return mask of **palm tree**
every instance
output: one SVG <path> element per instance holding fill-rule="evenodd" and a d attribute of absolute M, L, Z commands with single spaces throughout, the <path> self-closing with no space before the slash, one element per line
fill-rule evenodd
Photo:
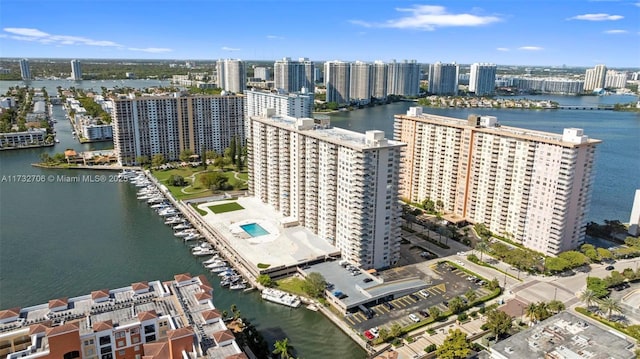
<path fill-rule="evenodd" d="M 481 241 L 477 243 L 475 249 L 479 251 L 481 255 L 480 257 L 480 261 L 482 261 L 483 255 L 483 253 L 488 252 L 490 248 L 488 244 L 485 240 L 481 240 Z"/>
<path fill-rule="evenodd" d="M 292 352 L 294 348 L 289 343 L 289 339 L 287 338 L 282 339 L 284 340 L 279 340 L 274 343 L 274 349 L 273 353 L 276 354 L 280 354 L 280 358 L 283 359 L 288 359 L 292 357 Z"/>
<path fill-rule="evenodd" d="M 548 307 L 549 311 L 555 314 L 556 314 L 565 309 L 565 306 L 563 302 L 558 300 L 552 300 L 552 301 L 548 303 Z"/>
<path fill-rule="evenodd" d="M 537 311 L 537 307 L 536 303 L 532 303 L 534 302 L 530 303 L 525 307 L 525 316 L 529 318 L 531 320 L 529 321 L 535 322 L 537 316 L 536 315 Z"/>
<path fill-rule="evenodd" d="M 474 290 L 473 289 L 469 289 L 465 294 L 465 296 L 470 304 L 474 302 L 477 297 L 477 296 Z"/>
<path fill-rule="evenodd" d="M 579 299 L 586 304 L 588 308 L 592 307 L 593 305 L 596 301 L 597 297 L 593 291 L 589 289 L 585 289 L 580 295 Z"/>
<path fill-rule="evenodd" d="M 610 297 L 608 297 L 601 301 L 600 305 L 601 309 L 602 310 L 607 312 L 607 318 L 610 319 L 612 313 L 615 312 L 620 313 L 622 309 L 621 308 L 620 303 L 616 300 Z"/>

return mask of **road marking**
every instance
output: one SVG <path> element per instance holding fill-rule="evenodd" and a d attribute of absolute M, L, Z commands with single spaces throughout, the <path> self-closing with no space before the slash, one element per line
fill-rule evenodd
<path fill-rule="evenodd" d="M 351 316 L 347 316 L 346 318 L 345 316 L 345 321 L 349 322 L 351 326 L 355 326 L 356 323 L 353 321 Z"/>
<path fill-rule="evenodd" d="M 382 306 L 377 306 L 372 309 L 377 313 L 381 315 L 387 314 L 388 310 L 386 307 Z"/>
<path fill-rule="evenodd" d="M 446 293 L 446 288 L 445 283 L 441 283 L 441 284 L 436 285 L 426 289 L 429 292 L 437 295 L 442 293 Z"/>

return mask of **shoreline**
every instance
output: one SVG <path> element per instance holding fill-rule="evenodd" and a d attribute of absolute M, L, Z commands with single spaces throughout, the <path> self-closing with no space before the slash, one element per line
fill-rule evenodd
<path fill-rule="evenodd" d="M 35 148 L 50 147 L 55 146 L 56 143 L 52 143 L 50 144 L 45 144 L 33 145 L 14 147 L 0 147 L 0 151 L 8 150 L 12 150 L 29 149 Z"/>
<path fill-rule="evenodd" d="M 72 166 L 58 165 L 48 165 L 40 163 L 32 163 L 31 166 L 34 167 L 48 169 L 69 169 L 92 170 L 101 170 L 120 171 L 126 169 L 137 170 L 141 170 L 141 167 L 131 166 L 112 166 L 94 165 L 88 166 L 90 165 L 76 165 Z"/>

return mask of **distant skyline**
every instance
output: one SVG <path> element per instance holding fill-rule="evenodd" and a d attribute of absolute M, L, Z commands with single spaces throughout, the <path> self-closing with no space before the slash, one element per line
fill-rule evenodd
<path fill-rule="evenodd" d="M 316 0 L 292 1 L 227 0 L 223 1 L 178 0 L 0 0 L 0 56 L 23 58 L 87 58 L 209 60 L 232 58 L 247 60 L 275 60 L 284 57 L 307 57 L 314 61 L 342 60 L 347 61 L 384 61 L 414 59 L 421 63 L 454 62 L 464 64 L 488 62 L 500 65 L 575 66 L 640 67 L 640 0 L 509 1 L 505 0 L 451 1 Z"/>

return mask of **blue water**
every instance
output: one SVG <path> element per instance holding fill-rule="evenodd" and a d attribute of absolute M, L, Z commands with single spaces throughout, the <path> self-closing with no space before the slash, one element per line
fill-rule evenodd
<path fill-rule="evenodd" d="M 241 225 L 240 227 L 247 233 L 252 237 L 256 237 L 266 235 L 270 233 L 267 231 L 257 223 L 251 223 L 249 224 Z"/>

